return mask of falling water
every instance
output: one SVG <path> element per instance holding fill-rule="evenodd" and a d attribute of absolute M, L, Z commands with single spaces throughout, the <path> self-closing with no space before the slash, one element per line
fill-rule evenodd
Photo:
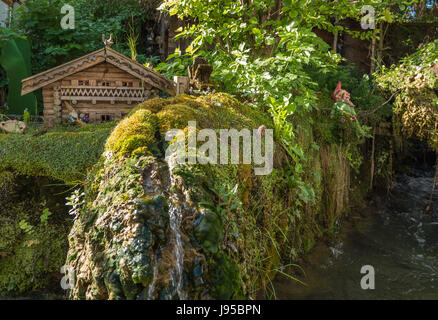
<path fill-rule="evenodd" d="M 153 279 L 148 289 L 148 300 L 154 300 L 155 290 L 155 286 L 158 275 L 158 260 L 157 256 L 155 256 L 154 263 L 153 275 Z"/>
<path fill-rule="evenodd" d="M 175 295 L 175 292 L 181 300 L 186 300 L 186 295 L 183 289 L 183 279 L 182 275 L 183 271 L 184 255 L 184 251 L 182 243 L 180 231 L 179 232 L 181 222 L 182 214 L 181 208 L 170 203 L 170 226 L 175 238 L 174 254 L 175 260 L 175 266 L 171 274 L 171 282 L 176 291 L 172 294 Z"/>
<path fill-rule="evenodd" d="M 180 230 L 182 215 L 182 211 L 181 202 L 177 194 L 170 192 L 171 194 L 169 204 L 169 223 L 175 241 L 174 250 L 175 265 L 173 270 L 171 272 L 170 282 L 174 292 L 171 292 L 171 297 L 177 296 L 181 300 L 187 300 L 187 295 L 183 288 L 183 274 L 184 252 Z M 175 157 L 169 157 L 168 160 L 170 180 L 170 186 L 169 191 L 175 184 L 175 179 L 172 173 L 175 163 Z"/>

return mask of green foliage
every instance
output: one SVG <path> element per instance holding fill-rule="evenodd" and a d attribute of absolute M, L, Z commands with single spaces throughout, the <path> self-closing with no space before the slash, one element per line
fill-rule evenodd
<path fill-rule="evenodd" d="M 27 234 L 28 234 L 32 236 L 34 235 L 34 231 L 33 226 L 28 223 L 24 220 L 21 220 L 19 223 L 19 228 L 25 232 Z"/>
<path fill-rule="evenodd" d="M 18 192 L 24 188 L 30 191 L 26 198 L 16 194 L 7 196 L 0 201 L 0 295 L 15 295 L 40 290 L 49 290 L 54 293 L 59 291 L 59 281 L 57 275 L 61 267 L 65 262 L 67 246 L 67 235 L 70 223 L 63 214 L 62 207 L 56 206 L 53 195 L 49 201 L 42 200 L 46 197 L 37 192 L 32 192 L 38 181 L 20 176 L 15 174 L 12 183 L 8 183 L 9 192 Z"/>
<path fill-rule="evenodd" d="M 188 67 L 193 64 L 193 57 L 189 54 L 183 54 L 177 47 L 175 52 L 167 57 L 166 62 L 162 62 L 157 65 L 156 71 L 165 73 L 168 78 L 171 78 L 176 75 L 187 76 L 188 71 Z"/>
<path fill-rule="evenodd" d="M 131 52 L 131 59 L 136 61 L 137 59 L 137 48 L 136 50 L 138 40 L 139 38 L 139 32 L 136 28 L 134 24 L 134 20 L 132 16 L 132 19 L 128 26 L 128 33 L 127 40 L 128 46 Z"/>
<path fill-rule="evenodd" d="M 201 201 L 199 205 L 208 209 L 199 219 L 199 223 L 195 225 L 195 234 L 198 240 L 203 246 L 206 251 L 210 251 L 212 253 L 217 253 L 221 246 L 222 241 L 227 242 L 230 231 L 231 218 L 231 214 L 235 213 L 237 209 L 241 208 L 242 204 L 237 195 L 238 186 L 237 184 L 232 188 L 222 185 L 217 188 L 213 187 L 211 190 L 215 194 L 217 204 Z M 237 228 L 232 228 L 231 232 L 237 233 Z"/>
<path fill-rule="evenodd" d="M 311 31 L 315 27 L 332 32 L 336 31 L 352 32 L 346 28 L 333 25 L 333 16 L 340 20 L 349 18 L 358 19 L 362 17 L 361 9 L 364 4 L 373 5 L 376 9 L 378 21 L 388 19 L 389 14 L 386 9 L 400 5 L 403 15 L 410 1 L 398 1 L 389 3 L 384 1 L 369 1 L 353 2 L 346 0 L 333 2 L 304 0 L 296 1 L 283 1 L 279 3 L 272 1 L 259 1 L 243 2 L 231 0 L 216 2 L 193 1 L 188 6 L 186 1 L 164 1 L 161 9 L 179 17 L 190 17 L 196 22 L 186 27 L 177 37 L 191 38 L 192 42 L 187 50 L 187 54 L 193 56 L 201 55 L 206 57 L 214 66 L 214 77 L 224 91 L 241 96 L 261 106 L 268 105 L 271 97 L 282 103 L 286 99 L 289 103 L 289 113 L 308 111 L 315 102 L 314 92 L 317 88 L 318 77 L 310 77 L 306 71 L 307 67 L 316 67 L 321 74 L 329 72 L 341 59 L 330 51 L 328 45 Z M 168 67 L 179 70 L 181 65 L 172 61 Z M 372 36 L 372 32 L 364 30 L 360 33 L 366 38 Z M 184 58 L 178 55 L 178 59 Z"/>
<path fill-rule="evenodd" d="M 33 237 L 36 237 L 37 235 L 36 233 L 37 227 L 46 227 L 48 224 L 48 219 L 51 214 L 52 216 L 52 214 L 48 208 L 44 208 L 44 209 L 40 217 L 40 221 L 39 226 L 35 227 L 30 224 L 25 220 L 20 220 L 19 225 L 18 223 L 19 228 L 25 232 L 27 234 Z"/>
<path fill-rule="evenodd" d="M 438 84 L 438 39 L 425 45 L 413 54 L 401 60 L 399 65 L 394 65 L 389 68 L 383 68 L 381 72 L 377 74 L 377 82 L 380 88 L 389 95 L 395 97 L 395 103 L 393 123 L 397 134 L 426 140 L 434 150 L 438 150 L 438 132 L 437 128 L 438 118 L 438 98 L 437 94 Z"/>
<path fill-rule="evenodd" d="M 10 28 L 0 27 L 0 47 L 6 43 L 7 42 L 13 39 L 24 39 L 25 37 L 21 35 L 15 30 Z"/>
<path fill-rule="evenodd" d="M 367 125 L 377 125 L 383 121 L 388 121 L 392 115 L 392 105 L 388 104 L 381 108 L 375 110 L 378 106 L 384 103 L 385 99 L 380 91 L 376 87 L 374 79 L 367 74 L 361 71 L 352 65 L 340 66 L 335 67 L 329 72 L 321 72 L 317 69 L 309 69 L 309 73 L 314 77 L 318 77 L 320 91 L 319 95 L 318 104 L 320 108 L 333 108 L 333 100 L 327 96 L 331 96 L 338 82 L 341 80 L 342 88 L 350 93 L 352 101 L 356 106 L 354 111 L 360 121 Z M 324 101 L 321 100 L 324 95 Z M 350 112 L 352 116 L 354 114 Z"/>
<path fill-rule="evenodd" d="M 200 202 L 200 205 L 205 207 L 215 212 L 222 222 L 223 225 L 226 229 L 229 222 L 229 216 L 230 212 L 234 211 L 242 205 L 240 201 L 237 196 L 238 185 L 235 185 L 232 189 L 225 186 L 221 186 L 216 190 L 214 187 L 212 190 L 215 194 L 217 198 L 217 204 L 216 206 L 210 203 L 206 202 Z"/>
<path fill-rule="evenodd" d="M 51 217 L 52 213 L 48 208 L 45 208 L 43 211 L 42 215 L 40 217 L 40 223 L 43 225 L 47 225 L 48 219 L 50 215 Z"/>
<path fill-rule="evenodd" d="M 350 106 L 343 102 L 337 102 L 333 105 L 333 109 L 331 113 L 333 115 L 339 116 L 340 115 L 346 115 L 352 117 L 356 116 L 356 113 L 353 107 L 350 107 Z"/>
<path fill-rule="evenodd" d="M 357 19 L 362 17 L 361 9 L 364 4 L 372 4 L 381 9 L 391 7 L 387 2 L 373 1 L 352 2 L 345 0 L 333 2 L 300 0 L 275 2 L 258 0 L 249 2 L 230 0 L 215 2 L 194 1 L 189 4 L 185 0 L 165 1 L 160 8 L 170 14 L 192 19 L 193 23 L 185 27 L 176 38 L 191 38 L 191 43 L 184 54 L 177 52 L 166 65 L 160 65 L 160 69 L 170 73 L 182 74 L 195 56 L 204 56 L 213 66 L 213 77 L 219 89 L 237 96 L 252 105 L 270 112 L 273 119 L 276 138 L 282 145 L 294 162 L 290 175 L 292 185 L 306 186 L 302 180 L 304 173 L 303 168 L 308 157 L 299 142 L 296 123 L 300 121 L 312 121 L 313 111 L 319 108 L 318 91 L 333 91 L 337 83 L 328 78 L 333 74 L 341 74 L 339 64 L 341 57 L 329 50 L 329 46 L 311 30 L 317 28 L 333 32 L 349 32 L 352 36 L 370 39 L 373 35 L 372 31 L 355 32 L 334 24 L 334 16 L 340 20 L 350 18 Z M 365 131 L 357 120 L 351 125 L 345 124 L 356 142 L 365 136 Z M 307 187 L 302 187 L 303 199 L 310 200 L 312 193 Z M 372 96 L 372 90 L 368 87 L 367 94 L 363 93 L 360 97 Z M 365 92 L 367 82 L 365 78 L 361 88 Z M 333 126 L 338 124 L 337 118 L 331 121 Z M 389 18 L 387 11 L 380 19 Z M 396 1 L 401 4 L 407 1 Z"/>
<path fill-rule="evenodd" d="M 20 6 L 14 14 L 14 29 L 18 30 L 30 40 L 33 54 L 32 58 L 33 74 L 46 70 L 103 47 L 101 40 L 104 33 L 108 37 L 111 32 L 114 36 L 115 42 L 114 48 L 124 53 L 130 52 L 125 42 L 128 22 L 132 19 L 140 21 L 150 16 L 150 10 L 157 4 L 153 1 L 149 3 L 141 3 L 136 0 L 113 1 L 79 0 L 72 1 L 56 0 L 49 1 L 43 0 L 27 0 L 25 6 Z M 75 30 L 63 30 L 59 24 L 62 18 L 61 9 L 65 4 L 71 4 L 75 9 Z"/>
<path fill-rule="evenodd" d="M 233 298 L 237 299 L 242 290 L 240 286 L 241 282 L 239 275 L 239 271 L 236 263 L 225 254 L 220 254 L 217 258 L 212 261 L 211 281 L 214 285 L 213 290 L 213 294 L 214 298 L 222 300 L 228 300 Z"/>
<path fill-rule="evenodd" d="M 338 61 L 336 57 L 327 52 L 328 46 L 311 31 L 311 27 L 306 19 L 308 1 L 284 2 L 270 20 L 265 18 L 273 12 L 274 3 L 261 1 L 245 3 L 230 0 L 221 2 L 205 3 L 201 1 L 194 2 L 188 7 L 184 1 L 167 1 L 161 6 L 172 15 L 176 14 L 181 17 L 192 17 L 196 22 L 182 31 L 178 37 L 186 37 L 194 39 L 186 52 L 192 56 L 203 55 L 213 64 L 215 79 L 224 91 L 241 96 L 260 106 L 268 104 L 271 97 L 282 102 L 286 99 L 290 102 L 289 113 L 293 112 L 291 108 L 311 110 L 312 94 L 315 84 L 302 68 L 306 65 L 318 65 L 322 67 L 333 65 Z M 260 18 L 255 17 L 254 12 L 259 12 Z M 299 9 L 304 15 L 296 15 Z"/>
<path fill-rule="evenodd" d="M 383 77 L 378 79 L 381 84 L 386 89 L 394 91 L 408 85 L 406 80 L 412 76 L 416 72 L 422 71 L 428 67 L 431 67 L 437 63 L 438 57 L 438 39 L 428 43 L 419 48 L 416 52 L 409 56 L 402 59 L 398 65 L 394 65 L 389 68 L 384 68 L 380 74 L 377 74 Z M 434 78 L 431 78 L 427 83 L 429 87 L 435 85 Z M 401 78 L 397 76 L 402 76 Z M 411 78 L 411 82 L 413 82 Z"/>

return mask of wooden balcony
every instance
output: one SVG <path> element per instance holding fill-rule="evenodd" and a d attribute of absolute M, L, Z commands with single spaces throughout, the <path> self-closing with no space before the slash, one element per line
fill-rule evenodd
<path fill-rule="evenodd" d="M 154 94 L 151 90 L 147 90 L 141 87 L 118 87 L 96 86 L 61 86 L 61 100 L 70 101 L 74 104 L 78 101 L 91 101 L 94 103 L 97 101 L 109 101 L 114 104 L 116 101 L 129 103 L 134 102 L 141 102 L 154 96 Z"/>

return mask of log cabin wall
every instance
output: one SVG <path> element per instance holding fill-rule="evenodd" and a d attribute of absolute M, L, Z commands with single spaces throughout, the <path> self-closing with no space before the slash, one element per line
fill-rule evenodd
<path fill-rule="evenodd" d="M 85 122 L 103 122 L 121 119 L 136 105 L 144 101 L 158 96 L 160 91 L 170 95 L 175 95 L 175 83 L 158 73 L 138 63 L 110 48 L 103 48 L 87 55 L 28 78 L 22 80 L 22 90 L 20 94 L 24 95 L 39 89 L 43 88 L 44 114 L 45 120 L 49 126 L 60 123 L 64 120 L 74 120 L 79 119 Z"/>
<path fill-rule="evenodd" d="M 52 127 L 55 123 L 54 101 L 54 86 L 59 84 L 55 84 L 49 85 L 45 87 L 42 89 L 43 97 L 44 108 L 43 113 L 45 121 Z"/>
<path fill-rule="evenodd" d="M 121 119 L 136 105 L 145 100 L 158 96 L 158 90 L 154 88 L 128 73 L 106 62 L 100 64 L 66 77 L 61 80 L 43 88 L 44 106 L 44 118 L 52 125 L 69 119 L 73 108 L 78 114 L 84 114 L 88 116 L 89 122 L 97 123 Z M 60 102 L 60 110 L 57 109 Z"/>

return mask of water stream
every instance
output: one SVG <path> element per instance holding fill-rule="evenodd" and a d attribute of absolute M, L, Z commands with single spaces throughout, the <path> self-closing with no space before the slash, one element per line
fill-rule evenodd
<path fill-rule="evenodd" d="M 175 178 L 172 172 L 174 168 L 176 157 L 170 157 L 168 162 L 170 179 L 170 186 L 169 191 L 170 195 L 169 208 L 169 224 L 173 235 L 174 247 L 174 254 L 175 264 L 174 268 L 171 272 L 170 284 L 174 291 L 170 293 L 170 298 L 178 297 L 181 300 L 187 300 L 187 295 L 184 290 L 183 285 L 183 274 L 184 254 L 184 250 L 180 230 L 182 215 L 182 202 L 177 193 L 171 190 L 175 185 Z"/>
<path fill-rule="evenodd" d="M 155 298 L 155 287 L 158 275 L 158 258 L 156 254 L 154 260 L 153 277 L 152 281 L 150 284 L 148 288 L 148 300 L 154 300 Z"/>
<path fill-rule="evenodd" d="M 430 198 L 434 177 L 434 171 L 413 170 L 407 175 L 401 175 L 393 185 L 390 195 L 383 194 L 374 196 L 374 200 L 364 212 L 357 213 L 352 218 L 350 229 L 342 239 L 330 246 L 320 245 L 313 250 L 303 265 L 306 275 L 300 273 L 299 278 L 307 283 L 307 287 L 283 276 L 278 276 L 275 281 L 276 297 L 280 299 L 438 299 L 438 192 L 433 196 L 431 209 L 427 212 L 425 210 Z M 359 272 L 364 265 L 372 265 L 375 271 L 375 290 L 362 290 L 360 283 L 361 279 L 364 275 Z"/>

